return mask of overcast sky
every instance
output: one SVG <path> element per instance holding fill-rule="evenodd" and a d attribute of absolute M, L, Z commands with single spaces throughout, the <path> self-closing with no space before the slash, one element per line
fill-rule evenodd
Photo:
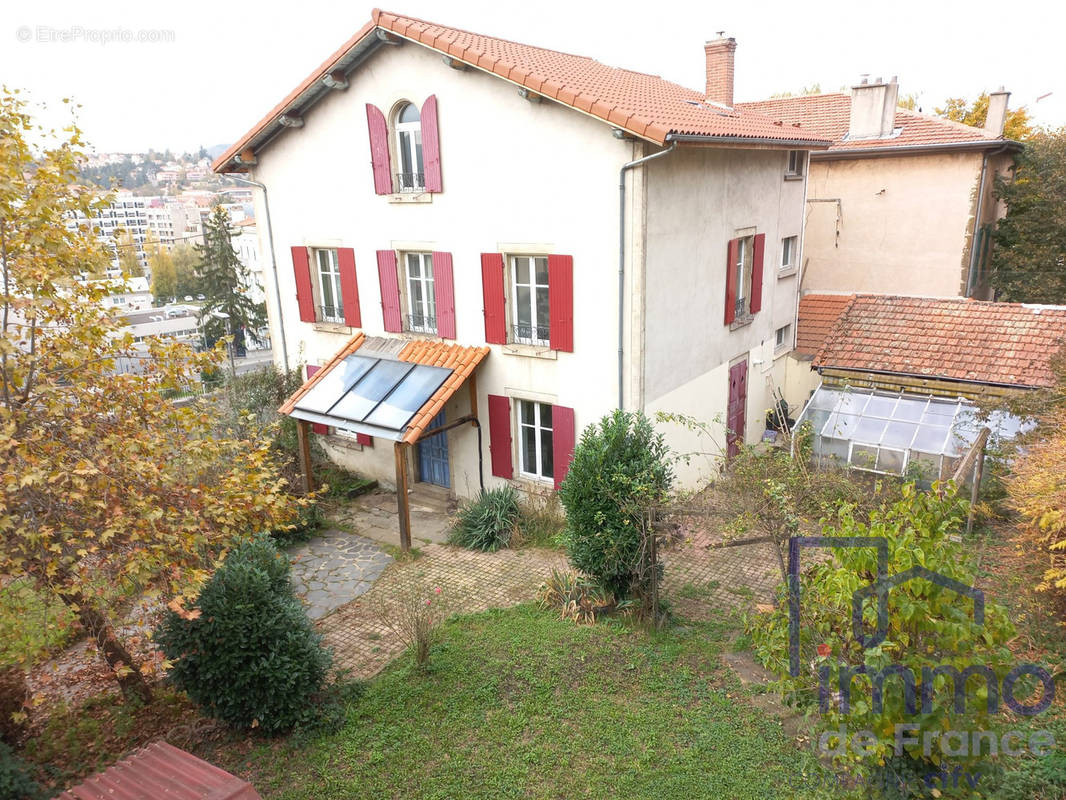
<path fill-rule="evenodd" d="M 1012 92 L 1011 106 L 1027 105 L 1039 123 L 1057 127 L 1066 124 L 1066 69 L 1062 65 L 1066 4 L 1043 2 L 1041 11 L 998 2 L 793 3 L 642 2 L 642 13 L 626 11 L 626 3 L 547 0 L 531 3 L 479 0 L 408 0 L 388 10 L 486 34 L 590 56 L 612 65 L 656 74 L 697 90 L 703 85 L 703 42 L 722 30 L 737 39 L 736 99 L 751 100 L 817 83 L 827 92 L 854 83 L 863 72 L 875 77 L 898 75 L 901 94 L 916 93 L 926 112 L 950 96 L 971 96 L 1003 85 Z M 59 99 L 70 95 L 81 104 L 80 121 L 88 140 L 99 151 L 186 150 L 233 142 L 369 18 L 372 5 L 324 0 L 248 3 L 190 0 L 163 3 L 6 0 L 0 14 L 0 81 L 50 105 L 40 117 L 50 125 L 61 121 Z M 165 37 L 173 41 L 103 41 L 119 29 L 119 37 Z"/>

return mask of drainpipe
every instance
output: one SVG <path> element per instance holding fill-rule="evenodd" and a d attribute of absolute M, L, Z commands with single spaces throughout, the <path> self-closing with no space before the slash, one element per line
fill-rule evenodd
<path fill-rule="evenodd" d="M 288 373 L 290 369 L 284 328 L 282 304 L 271 221 L 267 189 L 266 184 L 231 173 L 223 173 L 228 177 L 239 182 L 257 187 L 262 190 L 266 217 L 267 236 L 269 245 L 276 299 L 279 331 L 285 372 Z"/>
<path fill-rule="evenodd" d="M 668 134 L 667 140 L 672 142 L 668 148 L 625 164 L 620 168 L 619 191 L 620 195 L 619 206 L 619 257 L 618 280 L 618 361 L 617 369 L 618 395 L 618 410 L 623 409 L 624 367 L 623 357 L 624 353 L 624 298 L 625 222 L 626 192 L 625 174 L 629 170 L 657 158 L 662 157 L 676 150 L 677 144 Z"/>

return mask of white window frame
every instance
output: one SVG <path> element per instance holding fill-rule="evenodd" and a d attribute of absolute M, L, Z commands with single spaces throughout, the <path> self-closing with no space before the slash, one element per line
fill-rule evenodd
<path fill-rule="evenodd" d="M 547 254 L 515 254 L 508 257 L 510 271 L 512 312 L 511 339 L 514 343 L 538 346 L 550 346 L 550 304 L 548 308 L 548 326 L 543 332 L 537 324 L 539 305 L 537 298 L 539 289 L 544 289 L 547 295 L 546 302 L 550 303 L 550 283 L 538 283 L 536 277 L 536 260 L 543 259 L 546 272 L 548 258 Z M 518 300 L 520 287 L 529 289 L 530 300 L 528 305 L 529 321 L 529 336 L 519 329 L 524 327 L 520 321 L 519 313 L 521 309 Z M 519 283 L 518 264 L 520 260 L 528 261 L 529 283 Z M 540 336 L 542 332 L 548 335 Z"/>
<path fill-rule="evenodd" d="M 795 270 L 797 265 L 796 262 L 799 244 L 799 237 L 794 235 L 783 237 L 781 241 L 781 255 L 779 267 L 779 272 L 790 272 Z"/>
<path fill-rule="evenodd" d="M 397 192 L 422 192 L 425 188 L 424 156 L 422 152 L 420 109 L 413 103 L 404 100 L 397 106 L 394 116 L 395 144 L 397 157 L 396 163 L 400 170 L 399 176 L 411 174 L 411 182 L 408 186 L 402 176 L 397 178 Z M 400 122 L 400 117 L 408 107 L 412 108 L 418 116 L 418 120 L 405 122 Z M 410 174 L 403 172 L 404 160 L 405 155 L 413 168 Z"/>
<path fill-rule="evenodd" d="M 786 178 L 798 178 L 803 177 L 806 159 L 806 151 L 800 150 L 789 150 L 787 156 L 785 175 Z"/>
<path fill-rule="evenodd" d="M 409 251 L 401 254 L 408 314 L 407 323 L 408 330 L 421 333 L 436 334 L 437 326 L 434 285 L 435 277 L 433 270 L 432 252 Z M 416 278 L 411 275 L 410 258 L 415 258 L 418 262 L 420 275 Z M 417 283 L 421 289 L 422 301 L 416 306 L 413 288 Z M 416 324 L 415 317 L 421 317 L 422 323 Z M 428 279 L 426 276 L 427 268 L 429 273 Z"/>
<path fill-rule="evenodd" d="M 542 407 L 551 408 L 551 404 L 533 400 L 516 399 L 515 405 L 518 458 L 518 471 L 520 476 L 526 479 L 543 482 L 554 482 L 554 452 L 552 452 L 552 474 L 544 475 L 544 453 L 543 434 L 547 431 L 549 442 L 552 441 L 553 426 L 544 426 L 542 419 Z M 533 453 L 536 472 L 528 472 L 525 468 L 526 458 L 524 429 L 534 429 L 535 454 Z M 533 410 L 533 424 L 524 423 L 523 407 L 527 405 L 531 406 Z"/>
<path fill-rule="evenodd" d="M 791 324 L 787 323 L 779 327 L 775 331 L 775 353 L 779 353 L 791 347 L 792 337 Z"/>
<path fill-rule="evenodd" d="M 755 234 L 737 237 L 737 260 L 733 267 L 736 272 L 736 295 L 735 320 L 739 322 L 752 318 L 751 306 L 754 248 Z"/>
<path fill-rule="evenodd" d="M 316 306 L 316 319 L 321 322 L 344 323 L 344 309 L 340 278 L 338 252 L 336 248 L 314 248 L 315 271 L 318 291 L 318 302 Z M 326 303 L 328 288 L 332 294 L 333 304 Z M 331 309 L 334 313 L 330 314 L 326 309 Z"/>

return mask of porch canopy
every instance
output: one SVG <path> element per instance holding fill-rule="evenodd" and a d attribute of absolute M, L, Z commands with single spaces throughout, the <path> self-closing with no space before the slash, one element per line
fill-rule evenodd
<path fill-rule="evenodd" d="M 964 454 L 976 440 L 982 428 L 989 426 L 992 438 L 1013 438 L 1024 426 L 1022 420 L 1004 412 L 995 412 L 986 419 L 980 419 L 973 404 L 967 399 L 822 385 L 814 393 L 795 424 L 797 429 L 808 421 L 812 429 L 812 459 L 817 466 L 838 465 L 882 474 L 909 475 L 928 481 L 950 477 Z"/>
<path fill-rule="evenodd" d="M 410 519 L 407 494 L 407 449 L 424 437 L 466 423 L 478 428 L 475 369 L 489 352 L 489 347 L 469 347 L 432 340 L 411 341 L 380 337 L 367 337 L 360 331 L 320 369 L 316 372 L 280 407 L 279 412 L 299 420 L 300 446 L 307 490 L 312 488 L 307 428 L 313 423 L 395 442 L 397 483 L 401 546 L 407 549 L 410 543 Z M 469 387 L 470 413 L 441 427 L 430 428 L 433 420 L 465 382 Z"/>

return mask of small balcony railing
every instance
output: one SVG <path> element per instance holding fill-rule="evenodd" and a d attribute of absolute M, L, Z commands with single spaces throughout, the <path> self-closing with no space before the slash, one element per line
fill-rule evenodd
<path fill-rule="evenodd" d="M 434 316 L 430 316 L 418 314 L 407 314 L 408 324 L 408 330 L 416 332 L 435 334 L 437 330 L 437 321 Z"/>
<path fill-rule="evenodd" d="M 735 301 L 735 320 L 738 322 L 749 319 L 752 315 L 750 310 L 749 299 L 741 297 Z"/>
<path fill-rule="evenodd" d="M 342 307 L 323 305 L 319 307 L 319 321 L 333 323 L 344 323 L 344 312 Z"/>
<path fill-rule="evenodd" d="M 424 191 L 425 187 L 424 173 L 418 172 L 409 172 L 405 173 L 395 173 L 395 192 L 398 193 Z"/>
<path fill-rule="evenodd" d="M 537 345 L 549 345 L 550 337 L 549 327 L 518 324 L 513 326 L 513 341 L 520 344 Z"/>

